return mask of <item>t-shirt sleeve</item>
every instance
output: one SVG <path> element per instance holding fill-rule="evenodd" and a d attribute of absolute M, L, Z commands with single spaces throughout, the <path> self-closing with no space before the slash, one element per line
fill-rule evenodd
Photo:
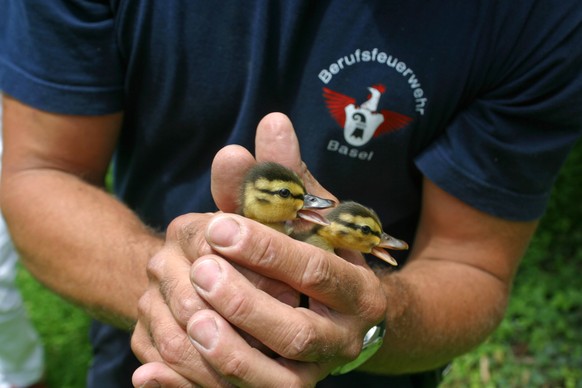
<path fill-rule="evenodd" d="M 416 165 L 425 176 L 444 190 L 472 206 L 493 215 L 506 219 L 524 221 L 537 219 L 543 215 L 557 174 L 567 155 L 581 133 L 582 121 L 582 40 L 581 11 L 579 8 L 563 20 L 541 20 L 536 24 L 535 16 L 530 15 L 531 23 L 519 31 L 518 37 L 512 42 L 510 34 L 505 42 L 501 38 L 496 45 L 512 47 L 504 56 L 493 58 L 487 88 L 461 108 L 439 138 L 416 158 Z"/>
<path fill-rule="evenodd" d="M 0 13 L 0 88 L 14 97 L 36 108 L 57 113 L 91 115 L 111 113 L 121 110 L 123 106 L 123 63 L 116 41 L 114 19 L 109 1 L 81 0 L 3 0 L 3 9 Z"/>

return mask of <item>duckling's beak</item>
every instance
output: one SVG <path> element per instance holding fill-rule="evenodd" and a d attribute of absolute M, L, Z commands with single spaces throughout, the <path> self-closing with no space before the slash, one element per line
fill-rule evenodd
<path fill-rule="evenodd" d="M 335 206 L 336 202 L 332 200 L 319 197 L 309 194 L 304 194 L 304 203 L 303 208 L 298 211 L 297 216 L 302 219 L 313 223 L 325 226 L 330 225 L 330 221 L 317 212 L 308 209 L 324 209 Z"/>
<path fill-rule="evenodd" d="M 302 209 L 324 209 L 336 206 L 336 202 L 333 200 L 323 198 L 310 194 L 304 194 L 304 204 Z"/>
<path fill-rule="evenodd" d="M 405 242 L 401 240 L 395 238 L 391 236 L 386 233 L 382 233 L 380 243 L 377 245 L 380 247 L 397 250 L 405 250 L 409 248 L 408 244 Z"/>
<path fill-rule="evenodd" d="M 297 216 L 303 220 L 324 226 L 327 226 L 331 224 L 329 220 L 317 212 L 305 209 L 301 209 L 297 212 Z"/>
<path fill-rule="evenodd" d="M 387 248 L 391 249 L 402 250 L 408 249 L 408 244 L 401 240 L 395 238 L 385 233 L 382 233 L 381 240 L 377 246 L 372 249 L 371 253 L 375 256 L 388 263 L 394 266 L 398 265 L 397 261 L 383 248 Z"/>
<path fill-rule="evenodd" d="M 384 249 L 380 247 L 376 246 L 377 247 L 372 248 L 371 253 L 375 256 L 391 265 L 396 266 L 398 265 L 397 261 Z"/>

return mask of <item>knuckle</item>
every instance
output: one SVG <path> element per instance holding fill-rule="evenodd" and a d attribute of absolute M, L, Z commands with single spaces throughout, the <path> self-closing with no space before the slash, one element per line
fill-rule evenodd
<path fill-rule="evenodd" d="M 197 311 L 198 307 L 197 303 L 193 299 L 191 293 L 187 293 L 187 295 L 182 296 L 175 299 L 174 300 L 175 305 L 173 309 L 173 313 L 179 323 L 185 326 L 186 323 L 192 315 L 193 313 Z"/>
<path fill-rule="evenodd" d="M 176 280 L 174 279 L 164 279 L 159 282 L 159 290 L 161 295 L 164 300 L 165 301 L 172 300 L 176 299 L 172 296 L 174 295 L 174 291 L 176 287 Z"/>
<path fill-rule="evenodd" d="M 319 288 L 325 283 L 329 282 L 331 278 L 331 270 L 329 261 L 325 260 L 321 258 L 315 258 L 309 262 L 307 267 L 303 275 L 302 281 L 302 285 L 306 287 L 313 288 Z"/>
<path fill-rule="evenodd" d="M 181 335 L 177 333 L 172 334 L 164 333 L 164 337 L 158 340 L 157 347 L 158 351 L 163 360 L 170 365 L 176 365 L 188 359 L 189 345 L 185 335 Z"/>
<path fill-rule="evenodd" d="M 173 239 L 180 240 L 184 235 L 188 235 L 188 232 L 191 228 L 192 221 L 188 215 L 180 215 L 172 220 L 169 224 L 166 231 L 166 235 L 168 239 Z"/>
<path fill-rule="evenodd" d="M 278 250 L 277 245 L 274 240 L 272 236 L 268 233 L 251 233 L 258 238 L 251 240 L 252 245 L 249 250 L 252 254 L 250 258 L 253 265 L 260 267 L 270 267 L 276 260 Z"/>
<path fill-rule="evenodd" d="M 378 303 L 374 306 L 376 308 L 373 310 L 373 314 L 372 316 L 375 320 L 376 321 L 380 321 L 385 319 L 386 317 L 387 309 L 388 307 L 387 300 L 383 293 L 382 293 L 378 299 L 377 298 Z"/>
<path fill-rule="evenodd" d="M 350 361 L 356 359 L 359 355 L 361 352 L 363 344 L 363 341 L 358 338 L 358 340 L 351 340 L 345 347 L 343 351 L 343 354 L 346 359 Z"/>
<path fill-rule="evenodd" d="M 224 309 L 224 315 L 235 325 L 240 325 L 246 322 L 248 318 L 252 313 L 254 305 L 252 299 L 247 297 L 242 293 L 238 293 L 231 296 L 228 301 Z"/>
<path fill-rule="evenodd" d="M 227 357 L 221 367 L 221 373 L 227 378 L 231 378 L 242 379 L 249 374 L 250 366 L 246 357 L 238 352 L 231 352 Z"/>
<path fill-rule="evenodd" d="M 181 325 L 184 326 L 193 313 L 199 309 L 198 300 L 195 293 L 191 287 L 180 287 L 180 283 L 175 280 L 161 280 L 159 289 L 161 296 L 170 309 L 172 314 Z"/>
<path fill-rule="evenodd" d="M 211 216 L 210 214 L 197 214 L 195 217 L 191 214 L 186 214 L 177 217 L 171 221 L 166 230 L 166 242 L 176 242 L 179 246 L 183 248 L 191 244 L 196 238 L 200 240 L 204 238 L 203 234 L 205 224 L 207 223 Z"/>
<path fill-rule="evenodd" d="M 198 309 L 198 304 L 194 300 L 192 296 L 192 292 L 182 292 L 183 296 L 178 298 L 177 297 L 177 301 L 178 307 L 174 310 L 177 316 L 181 322 L 186 322 Z"/>
<path fill-rule="evenodd" d="M 139 298 L 137 306 L 138 317 L 142 317 L 146 315 L 150 310 L 151 302 L 151 297 L 148 289 L 140 298 Z"/>
<path fill-rule="evenodd" d="M 338 279 L 333 277 L 331 269 L 330 262 L 322 258 L 313 258 L 308 264 L 306 270 L 303 274 L 301 280 L 301 287 L 304 289 L 317 290 L 328 289 L 330 286 L 330 282 L 332 282 L 334 287 L 339 287 L 340 285 Z"/>
<path fill-rule="evenodd" d="M 387 299 L 380 281 L 374 276 L 372 280 L 364 282 L 365 285 L 363 291 L 359 293 L 358 304 L 360 312 L 360 316 L 364 317 L 364 319 L 376 322 L 380 321 L 385 318 L 387 307 Z"/>
<path fill-rule="evenodd" d="M 149 259 L 146 265 L 146 272 L 150 280 L 156 279 L 160 279 L 163 275 L 163 271 L 165 260 L 164 256 L 160 251 L 153 256 Z"/>
<path fill-rule="evenodd" d="M 313 361 L 314 351 L 317 347 L 317 335 L 315 327 L 308 323 L 301 325 L 299 329 L 295 333 L 283 350 L 283 354 L 286 358 L 303 361 Z M 294 331 L 290 331 L 292 334 Z"/>

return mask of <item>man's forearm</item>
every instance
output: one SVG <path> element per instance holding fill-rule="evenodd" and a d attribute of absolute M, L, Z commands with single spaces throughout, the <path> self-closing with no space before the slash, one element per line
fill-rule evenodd
<path fill-rule="evenodd" d="M 400 273 L 385 274 L 383 282 L 388 300 L 387 329 L 383 347 L 373 359 L 363 366 L 362 370 L 385 374 L 396 374 L 428 370 L 444 365 L 454 357 L 464 353 L 483 341 L 499 323 L 504 313 L 508 295 L 508 290 L 500 280 L 479 270 L 455 263 L 449 263 L 425 261 L 412 263 Z"/>
<path fill-rule="evenodd" d="M 409 261 L 400 272 L 382 275 L 385 293 L 388 302 L 387 321 L 388 330 L 383 348 L 364 368 L 379 373 L 404 373 L 431 369 L 442 365 L 480 343 L 497 327 L 504 314 L 512 282 L 519 263 L 537 226 L 537 221 L 517 222 L 500 219 L 475 209 L 439 188 L 428 179 L 424 179 L 422 211 L 416 236 L 412 246 Z"/>
<path fill-rule="evenodd" d="M 66 298 L 84 307 L 93 314 L 118 326 L 126 327 L 135 321 L 137 300 L 145 288 L 147 281 L 145 269 L 147 261 L 162 245 L 163 240 L 147 229 L 129 209 L 103 190 L 93 186 L 70 174 L 56 170 L 40 169 L 9 174 L 3 179 L 2 196 L 2 205 L 12 236 L 26 266 L 42 283 Z"/>

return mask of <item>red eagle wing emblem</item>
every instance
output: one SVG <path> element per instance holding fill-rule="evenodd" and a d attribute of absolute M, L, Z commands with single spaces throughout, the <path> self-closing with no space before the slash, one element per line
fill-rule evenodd
<path fill-rule="evenodd" d="M 337 122 L 339 126 L 343 128 L 345 124 L 346 119 L 345 114 L 345 107 L 351 104 L 355 105 L 356 101 L 355 99 L 351 97 L 324 87 L 323 90 L 323 96 L 325 100 L 325 103 L 333 119 Z"/>
<path fill-rule="evenodd" d="M 325 100 L 325 103 L 333 119 L 337 122 L 339 126 L 343 128 L 346 124 L 345 108 L 351 104 L 356 105 L 356 99 L 325 87 L 323 89 L 323 96 Z M 384 109 L 379 112 L 383 115 L 384 120 L 376 130 L 374 137 L 387 133 L 395 131 L 404 127 L 410 123 L 413 119 L 406 115 L 389 110 Z M 385 87 L 382 85 L 374 85 L 373 87 L 381 93 L 385 93 Z"/>
<path fill-rule="evenodd" d="M 409 124 L 412 120 L 412 118 L 408 116 L 389 110 L 384 109 L 380 111 L 384 118 L 383 123 L 379 126 L 374 134 L 374 138 L 382 134 L 391 132 L 402 128 Z"/>

